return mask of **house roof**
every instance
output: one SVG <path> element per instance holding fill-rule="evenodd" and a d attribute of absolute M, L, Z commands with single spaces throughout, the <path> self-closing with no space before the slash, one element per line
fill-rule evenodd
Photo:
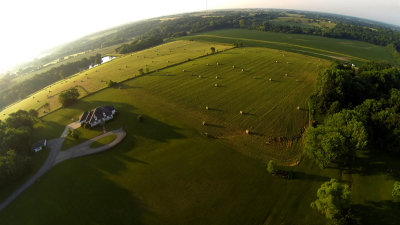
<path fill-rule="evenodd" d="M 113 115 L 113 110 L 115 110 L 115 107 L 113 106 L 100 106 L 89 112 L 84 112 L 81 117 L 80 122 L 90 123 L 91 124 L 96 121 L 99 120 L 103 119 L 104 117 L 108 117 Z"/>
<path fill-rule="evenodd" d="M 86 111 L 81 115 L 80 120 L 80 122 L 85 122 L 89 114 L 89 113 L 90 112 Z"/>

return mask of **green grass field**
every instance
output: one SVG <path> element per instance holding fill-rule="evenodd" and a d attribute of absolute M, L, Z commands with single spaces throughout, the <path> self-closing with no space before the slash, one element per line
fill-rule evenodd
<path fill-rule="evenodd" d="M 210 47 L 212 46 L 219 50 L 231 49 L 232 45 L 213 43 L 185 41 L 175 41 L 142 51 L 122 56 L 112 60 L 113 63 L 108 62 L 99 66 L 77 74 L 67 79 L 62 80 L 35 93 L 23 100 L 9 106 L 0 112 L 0 119 L 4 119 L 7 115 L 20 109 L 26 109 L 24 110 L 34 109 L 38 110 L 41 116 L 61 107 L 57 97 L 59 93 L 72 87 L 77 87 L 82 97 L 107 87 L 107 82 L 111 79 L 116 82 L 120 82 L 129 79 L 138 74 L 138 69 L 143 68 L 145 72 L 147 68 L 152 71 L 168 66 L 183 62 L 187 60 L 205 55 L 210 52 Z M 43 107 L 45 103 L 49 103 L 49 107 Z"/>
<path fill-rule="evenodd" d="M 94 142 L 90 145 L 91 148 L 95 148 L 103 146 L 108 144 L 114 141 L 116 137 L 116 135 L 108 135 L 108 136 L 101 138 L 98 140 Z"/>
<path fill-rule="evenodd" d="M 69 148 L 84 142 L 97 136 L 101 135 L 103 132 L 101 127 L 97 127 L 90 129 L 86 129 L 81 127 L 75 130 L 79 135 L 78 138 L 76 139 L 72 137 L 68 136 L 63 143 L 61 151 L 62 150 L 66 150 Z"/>
<path fill-rule="evenodd" d="M 183 37 L 182 39 L 212 41 L 226 43 L 232 43 L 237 40 L 241 40 L 246 46 L 255 46 L 272 48 L 301 53 L 324 58 L 336 59 L 353 62 L 357 65 L 369 60 L 382 61 L 386 61 L 394 65 L 398 64 L 390 49 L 380 46 L 358 41 L 328 38 L 316 36 L 296 34 L 290 34 L 249 30 L 233 29 L 229 29 L 225 30 L 219 30 L 205 33 L 194 36 Z"/>
<path fill-rule="evenodd" d="M 300 167 L 293 168 L 298 178 L 290 181 L 269 175 L 263 162 L 246 156 L 237 151 L 224 140 L 205 138 L 193 125 L 192 116 L 178 107 L 170 107 L 170 103 L 160 100 L 156 101 L 152 95 L 139 95 L 138 88 L 133 87 L 125 90 L 109 88 L 84 99 L 67 112 L 57 111 L 43 118 L 50 125 L 57 121 L 65 123 L 64 117 L 94 106 L 113 102 L 119 112 L 118 118 L 106 124 L 108 129 L 124 127 L 128 134 L 124 141 L 118 146 L 104 153 L 63 162 L 44 175 L 38 182 L 26 191 L 7 208 L 0 213 L 0 220 L 6 224 L 48 224 L 57 222 L 59 224 L 244 224 L 322 224 L 326 220 L 308 206 L 315 197 L 315 192 L 321 182 L 333 176 L 339 176 L 335 170 L 321 171 L 316 165 L 304 160 Z M 62 129 L 52 127 L 53 133 L 61 133 Z M 144 116 L 143 122 L 136 120 L 139 114 Z M 134 79 L 127 84 L 135 83 Z"/>
<path fill-rule="evenodd" d="M 326 219 L 310 207 L 310 203 L 315 200 L 317 190 L 322 183 L 332 178 L 337 178 L 351 185 L 355 214 L 362 224 L 393 224 L 400 219 L 397 213 L 400 208 L 399 204 L 391 199 L 391 187 L 398 177 L 386 171 L 390 169 L 399 169 L 400 161 L 390 156 L 375 156 L 359 154 L 357 170 L 351 172 L 337 168 L 321 169 L 302 155 L 301 129 L 308 124 L 306 101 L 314 86 L 317 72 L 331 63 L 327 60 L 280 50 L 257 47 L 233 49 L 187 62 L 126 81 L 113 88 L 108 88 L 87 96 L 71 107 L 57 110 L 45 116 L 35 130 L 35 138 L 58 138 L 64 129 L 64 126 L 77 119 L 82 112 L 103 105 L 113 104 L 119 112 L 117 118 L 105 124 L 108 131 L 122 127 L 128 134 L 121 144 L 103 153 L 66 161 L 56 166 L 0 213 L 1 224 L 105 224 L 281 224 L 318 225 L 327 223 Z M 270 175 L 266 170 L 266 161 L 276 159 L 281 169 L 293 171 L 295 179 L 288 180 Z M 120 61 L 112 61 L 106 64 L 111 68 L 121 68 Z M 85 129 L 80 129 L 82 137 L 88 137 L 96 130 L 85 133 Z M 138 115 L 143 115 L 143 122 L 137 119 Z M 124 72 L 117 70 L 116 77 Z M 252 134 L 245 134 L 247 128 Z"/>

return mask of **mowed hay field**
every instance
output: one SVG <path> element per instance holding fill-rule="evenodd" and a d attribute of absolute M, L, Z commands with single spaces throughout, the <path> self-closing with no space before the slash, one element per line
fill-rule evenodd
<path fill-rule="evenodd" d="M 382 46 L 379 46 L 364 42 L 350 40 L 329 38 L 309 35 L 295 34 L 290 34 L 237 29 L 227 29 L 208 32 L 193 36 L 183 37 L 183 39 L 228 43 L 232 43 L 239 40 L 243 42 L 245 46 L 255 46 L 279 49 L 306 54 L 318 57 L 323 57 L 328 59 L 349 61 L 358 65 L 370 60 L 381 61 L 385 61 L 398 66 L 400 62 L 397 62 L 390 49 Z"/>
<path fill-rule="evenodd" d="M 149 49 L 119 57 L 109 62 L 88 70 L 79 73 L 67 79 L 62 80 L 44 89 L 33 94 L 27 98 L 7 107 L 0 114 L 0 119 L 4 119 L 7 115 L 20 109 L 28 110 L 33 109 L 39 110 L 40 116 L 61 107 L 57 97 L 59 93 L 72 87 L 77 87 L 82 97 L 107 87 L 107 82 L 111 80 L 118 82 L 129 79 L 139 74 L 138 70 L 142 67 L 145 73 L 147 67 L 150 72 L 170 65 L 172 65 L 183 62 L 187 60 L 202 56 L 211 52 L 210 47 L 214 47 L 220 51 L 231 48 L 233 45 L 225 44 L 221 44 L 205 42 L 183 41 L 181 40 L 154 47 Z M 49 103 L 49 107 L 44 107 L 45 103 Z"/>
<path fill-rule="evenodd" d="M 199 126 L 200 130 L 216 138 L 226 139 L 230 142 L 238 145 L 247 154 L 257 158 L 269 159 L 273 158 L 288 164 L 296 163 L 301 153 L 301 146 L 297 145 L 308 122 L 308 113 L 307 100 L 313 89 L 318 71 L 330 64 L 331 62 L 317 58 L 281 51 L 262 48 L 239 48 L 189 62 L 151 74 L 141 79 L 126 83 L 142 91 L 163 98 L 174 107 L 178 107 L 191 114 L 194 125 Z M 245 134 L 246 130 L 250 130 L 250 134 Z M 205 120 L 206 126 L 202 125 Z"/>
<path fill-rule="evenodd" d="M 300 166 L 286 169 L 294 170 L 297 178 L 293 180 L 287 180 L 272 176 L 267 173 L 265 163 L 240 153 L 223 140 L 203 137 L 193 122 L 193 114 L 178 107 L 171 107 L 171 103 L 146 93 L 136 82 L 140 79 L 154 79 L 150 77 L 143 77 L 123 83 L 130 87 L 123 89 L 109 88 L 87 97 L 69 109 L 62 109 L 43 117 L 45 126 L 37 131 L 43 134 L 47 132 L 56 136 L 63 131 L 62 125 L 70 122 L 64 118 L 76 117 L 82 111 L 99 105 L 114 104 L 119 112 L 118 117 L 106 124 L 107 130 L 122 127 L 128 132 L 124 141 L 114 148 L 101 154 L 71 160 L 61 163 L 51 170 L 0 213 L 0 221 L 5 224 L 77 224 L 105 224 L 257 224 L 298 224 L 311 225 L 325 224 L 325 219 L 309 207 L 310 202 L 314 200 L 316 191 L 322 182 L 339 174 L 333 170 L 322 171 L 316 166 L 305 159 Z M 143 115 L 143 123 L 137 119 L 137 115 Z"/>

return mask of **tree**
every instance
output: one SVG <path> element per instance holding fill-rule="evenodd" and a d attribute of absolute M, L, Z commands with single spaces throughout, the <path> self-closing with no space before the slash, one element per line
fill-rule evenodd
<path fill-rule="evenodd" d="M 32 118 L 38 118 L 39 113 L 38 112 L 37 110 L 31 109 L 30 111 L 29 109 L 29 114 L 30 114 Z"/>
<path fill-rule="evenodd" d="M 113 87 L 118 83 L 111 80 L 110 79 L 107 86 L 109 87 Z"/>
<path fill-rule="evenodd" d="M 331 179 L 330 181 L 323 183 L 317 192 L 317 200 L 311 203 L 311 207 L 317 210 L 323 214 L 329 219 L 338 219 L 345 214 L 350 207 L 351 198 L 350 195 L 350 190 L 348 185 L 339 183 L 336 179 Z"/>
<path fill-rule="evenodd" d="M 267 171 L 271 174 L 275 174 L 277 171 L 276 167 L 276 163 L 272 160 L 271 159 L 268 163 L 267 167 Z"/>
<path fill-rule="evenodd" d="M 78 98 L 80 95 L 78 89 L 74 87 L 59 94 L 59 98 L 58 98 L 63 107 L 69 106 L 77 102 Z"/>
<path fill-rule="evenodd" d="M 342 110 L 341 112 L 333 115 L 325 121 L 325 125 L 320 125 L 315 128 L 311 127 L 306 130 L 305 137 L 305 153 L 310 157 L 317 161 L 317 162 L 321 167 L 325 167 L 330 163 L 339 161 L 342 163 L 347 163 L 355 157 L 355 150 L 362 150 L 366 147 L 368 140 L 368 133 L 365 127 L 362 116 L 353 110 Z"/>
<path fill-rule="evenodd" d="M 138 70 L 139 74 L 139 75 L 143 75 L 144 73 L 144 72 L 143 68 L 141 68 Z"/>
<path fill-rule="evenodd" d="M 215 47 L 211 47 L 210 50 L 211 48 L 211 53 L 214 54 L 216 50 Z"/>
<path fill-rule="evenodd" d="M 392 195 L 394 198 L 399 199 L 400 199 L 400 182 L 398 181 L 396 181 L 393 186 Z"/>
<path fill-rule="evenodd" d="M 18 110 L 17 112 L 13 113 L 12 112 L 6 120 L 7 125 L 10 127 L 15 128 L 19 128 L 26 127 L 32 129 L 34 124 L 35 124 L 37 117 L 34 116 L 36 116 L 35 113 L 29 112 L 22 110 Z"/>

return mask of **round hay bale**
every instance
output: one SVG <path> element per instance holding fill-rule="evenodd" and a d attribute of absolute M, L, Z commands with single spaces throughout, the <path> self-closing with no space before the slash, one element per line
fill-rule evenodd
<path fill-rule="evenodd" d="M 300 106 L 297 106 L 296 109 L 299 110 L 300 110 Z"/>
<path fill-rule="evenodd" d="M 185 72 L 185 69 L 183 69 L 182 72 Z"/>
<path fill-rule="evenodd" d="M 269 81 L 272 81 L 272 78 L 269 78 Z"/>
<path fill-rule="evenodd" d="M 247 134 L 251 134 L 251 131 L 247 129 L 246 129 L 245 133 Z"/>
<path fill-rule="evenodd" d="M 204 126 L 208 125 L 206 123 L 206 121 L 202 121 L 202 125 Z"/>
<path fill-rule="evenodd" d="M 285 76 L 287 77 L 288 75 L 286 72 Z"/>
<path fill-rule="evenodd" d="M 214 78 L 219 79 L 219 77 L 217 76 Z"/>
<path fill-rule="evenodd" d="M 245 113 L 242 111 L 240 111 L 240 114 L 243 115 Z"/>
<path fill-rule="evenodd" d="M 218 87 L 219 85 L 217 83 L 213 86 Z"/>
<path fill-rule="evenodd" d="M 202 76 L 200 75 L 197 77 L 202 78 Z"/>
<path fill-rule="evenodd" d="M 218 66 L 219 64 L 217 61 L 216 65 Z"/>
<path fill-rule="evenodd" d="M 209 107 L 207 106 L 204 108 L 207 110 L 209 110 Z"/>
<path fill-rule="evenodd" d="M 234 69 L 235 67 L 233 64 L 232 68 Z"/>
<path fill-rule="evenodd" d="M 207 66 L 209 66 L 208 62 L 206 65 Z"/>
<path fill-rule="evenodd" d="M 244 72 L 244 69 L 242 69 L 241 72 Z"/>

